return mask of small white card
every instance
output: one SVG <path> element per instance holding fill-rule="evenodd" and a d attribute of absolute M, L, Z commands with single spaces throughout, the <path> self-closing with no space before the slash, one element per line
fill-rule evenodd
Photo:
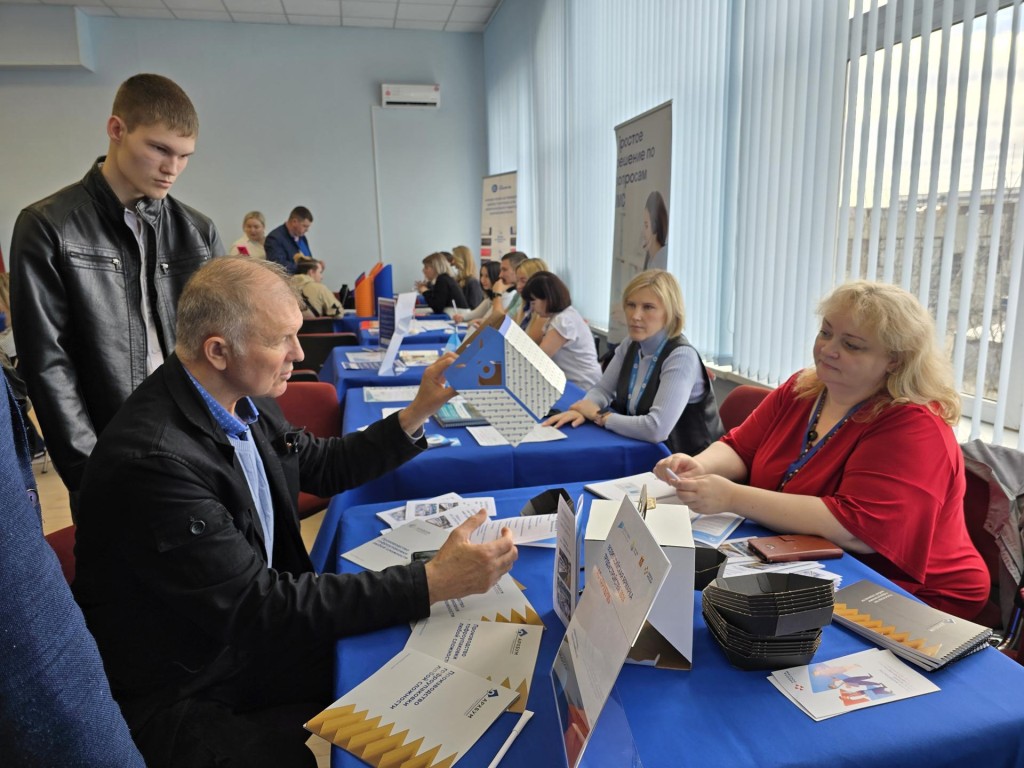
<path fill-rule="evenodd" d="M 364 402 L 411 402 L 415 397 L 419 388 L 418 386 L 399 386 L 397 387 L 367 387 L 363 389 L 363 396 Z"/>
<path fill-rule="evenodd" d="M 503 446 L 511 444 L 492 426 L 470 426 L 466 428 L 481 447 Z M 520 443 L 548 442 L 567 439 L 567 435 L 559 429 L 548 426 L 537 425 L 523 437 Z"/>
<path fill-rule="evenodd" d="M 520 516 L 490 520 L 486 522 L 472 533 L 470 540 L 476 543 L 482 543 L 498 539 L 503 528 L 509 528 L 516 544 L 523 544 L 551 539 L 557 535 L 557 514 L 547 514 L 545 515 L 536 515 Z"/>
<path fill-rule="evenodd" d="M 439 549 L 447 539 L 449 531 L 425 521 L 413 521 L 390 531 L 343 554 L 342 557 L 369 570 L 376 571 L 395 565 L 409 564 L 414 552 Z"/>

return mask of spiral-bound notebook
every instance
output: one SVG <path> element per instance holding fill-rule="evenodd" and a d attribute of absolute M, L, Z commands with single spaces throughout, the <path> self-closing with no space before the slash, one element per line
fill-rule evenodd
<path fill-rule="evenodd" d="M 934 670 L 985 647 L 993 632 L 990 628 L 956 617 L 911 598 L 898 594 L 867 580 L 861 580 L 836 592 L 834 612 L 835 621 L 926 670 Z"/>

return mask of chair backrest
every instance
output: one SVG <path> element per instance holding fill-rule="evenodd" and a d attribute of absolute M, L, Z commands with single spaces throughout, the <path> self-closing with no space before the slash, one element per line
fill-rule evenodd
<path fill-rule="evenodd" d="M 332 349 L 338 346 L 354 346 L 358 344 L 358 338 L 356 334 L 347 332 L 329 333 L 299 334 L 298 338 L 304 354 L 303 368 L 319 371 Z"/>
<path fill-rule="evenodd" d="M 738 386 L 726 395 L 719 406 L 719 414 L 725 430 L 729 431 L 743 422 L 772 390 L 768 388 L 755 385 L 744 385 Z"/>
<path fill-rule="evenodd" d="M 332 385 L 324 382 L 290 382 L 285 392 L 276 399 L 287 420 L 293 425 L 303 427 L 315 436 L 322 437 L 341 436 L 342 416 L 336 388 Z"/>
<path fill-rule="evenodd" d="M 70 525 L 47 534 L 45 538 L 56 554 L 66 581 L 69 585 L 74 581 L 76 570 L 76 565 L 74 552 L 76 525 Z"/>
<path fill-rule="evenodd" d="M 320 318 L 312 318 L 304 319 L 299 334 L 324 333 L 333 333 L 335 319 L 330 317 L 322 317 Z"/>

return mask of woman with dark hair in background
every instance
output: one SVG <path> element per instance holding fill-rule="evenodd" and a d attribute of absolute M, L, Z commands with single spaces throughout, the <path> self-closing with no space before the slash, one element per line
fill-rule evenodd
<path fill-rule="evenodd" d="M 645 271 L 649 269 L 667 269 L 667 254 L 666 249 L 668 233 L 668 212 L 663 198 L 660 192 L 654 191 L 648 196 L 643 215 L 643 223 L 642 244 L 646 254 L 643 267 Z"/>
<path fill-rule="evenodd" d="M 545 319 L 540 346 L 564 372 L 568 380 L 585 390 L 590 389 L 601 378 L 601 370 L 597 358 L 593 335 L 586 321 L 572 305 L 568 287 L 552 272 L 540 271 L 529 278 L 524 287 L 522 297 L 524 304 L 528 304 L 535 315 Z"/>
<path fill-rule="evenodd" d="M 482 264 L 479 273 L 479 280 L 484 298 L 470 312 L 455 314 L 453 318 L 457 323 L 466 322 L 485 321 L 490 315 L 495 297 L 494 286 L 498 281 L 500 276 L 500 263 L 496 261 L 489 261 Z"/>

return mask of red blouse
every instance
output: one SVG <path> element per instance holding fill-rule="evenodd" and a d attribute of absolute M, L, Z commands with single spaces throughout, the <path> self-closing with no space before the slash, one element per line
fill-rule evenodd
<path fill-rule="evenodd" d="M 859 412 L 849 419 L 785 486 L 783 492 L 820 497 L 834 517 L 849 531 L 878 554 L 859 557 L 894 582 L 932 606 L 969 620 L 975 616 L 987 601 L 990 581 L 986 566 L 969 537 L 964 519 L 963 504 L 965 481 L 963 455 L 951 428 L 930 410 L 920 405 L 903 405 L 885 409 L 872 419 Z M 744 422 L 721 439 L 747 464 L 750 486 L 776 491 L 789 465 L 800 455 L 815 400 L 795 398 L 795 375 L 769 395 Z"/>

